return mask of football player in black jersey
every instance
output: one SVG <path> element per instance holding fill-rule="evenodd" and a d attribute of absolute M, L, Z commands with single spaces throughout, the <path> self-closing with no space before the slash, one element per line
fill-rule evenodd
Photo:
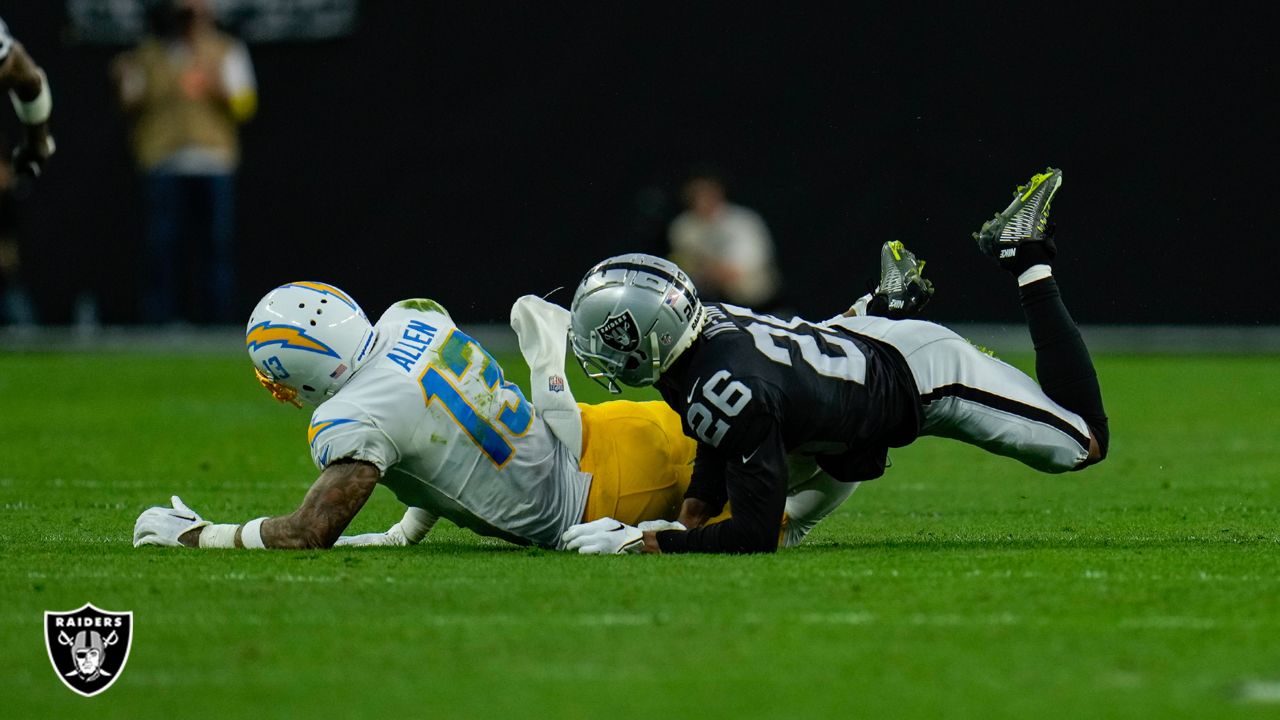
<path fill-rule="evenodd" d="M 1037 380 L 979 350 L 952 331 L 933 323 L 868 316 L 838 316 L 827 321 L 785 320 L 727 304 L 701 304 L 687 275 L 665 260 L 639 253 L 611 258 L 592 268 L 576 291 L 572 306 L 571 346 L 587 373 L 617 391 L 616 381 L 631 386 L 655 385 L 666 402 L 681 416 L 684 432 L 698 442 L 693 475 L 679 518 L 684 530 L 643 531 L 607 518 L 576 526 L 564 534 L 569 548 L 587 552 L 773 552 L 777 547 L 789 487 L 822 474 L 850 484 L 882 475 L 889 450 L 927 434 L 958 439 L 1051 473 L 1083 469 L 1106 458 L 1109 433 L 1098 382 L 1086 347 L 1059 294 L 1051 268 L 1055 250 L 1048 218 L 1050 202 L 1061 184 L 1062 172 L 1051 168 L 1017 189 L 1012 203 L 974 235 L 980 248 L 1016 278 L 1036 353 Z M 708 525 L 728 501 L 732 517 Z"/>
<path fill-rule="evenodd" d="M 38 176 L 56 148 L 48 126 L 52 103 L 48 80 L 43 71 L 28 54 L 22 45 L 11 36 L 4 22 L 0 19 L 0 90 L 8 91 L 15 111 L 24 128 L 23 138 L 13 152 L 13 163 L 16 171 L 33 177 Z"/>

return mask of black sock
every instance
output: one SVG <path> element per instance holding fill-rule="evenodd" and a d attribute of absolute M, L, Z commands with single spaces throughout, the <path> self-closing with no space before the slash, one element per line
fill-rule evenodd
<path fill-rule="evenodd" d="M 1017 246 L 1015 254 L 1011 257 L 1003 257 L 1003 250 L 999 261 L 1000 265 L 1017 277 L 1033 266 L 1039 264 L 1052 265 L 1057 251 L 1054 236 L 1056 229 L 1056 223 L 1048 222 L 1045 227 L 1043 241 L 1026 241 Z"/>
<path fill-rule="evenodd" d="M 1020 276 L 1024 272 L 1031 267 L 1038 264 L 1052 265 L 1056 254 L 1056 246 L 1052 239 L 1047 239 L 1041 242 L 1025 242 L 1017 248 L 1016 254 L 1012 257 L 1000 261 L 1002 266 L 1016 277 Z"/>
<path fill-rule="evenodd" d="M 866 316 L 889 317 L 889 310 L 887 298 L 883 295 L 875 294 L 868 303 L 866 307 Z"/>
<path fill-rule="evenodd" d="M 1109 444 L 1109 430 L 1100 388 L 1090 355 L 1077 327 L 1062 301 L 1055 278 L 1049 277 L 1020 287 L 1021 300 L 1036 353 L 1036 368 L 1037 380 L 1047 396 L 1065 408 L 1079 414 L 1092 430 L 1101 451 L 1102 457 L 1106 456 Z"/>

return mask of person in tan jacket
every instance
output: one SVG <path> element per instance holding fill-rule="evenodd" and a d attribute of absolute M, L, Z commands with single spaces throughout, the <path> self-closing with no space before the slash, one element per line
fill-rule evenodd
<path fill-rule="evenodd" d="M 235 318 L 233 250 L 235 175 L 240 159 L 238 127 L 255 113 L 257 101 L 256 82 L 247 50 L 242 43 L 218 30 L 205 0 L 167 0 L 152 7 L 149 17 L 152 32 L 135 48 L 118 57 L 113 66 L 119 100 L 130 121 L 132 152 L 144 182 L 145 232 L 142 284 L 142 320 L 153 324 L 190 320 L 200 322 L 229 322 Z"/>

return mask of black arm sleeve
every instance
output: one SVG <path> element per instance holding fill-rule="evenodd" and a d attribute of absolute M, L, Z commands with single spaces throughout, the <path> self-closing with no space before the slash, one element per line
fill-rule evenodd
<path fill-rule="evenodd" d="M 704 443 L 699 443 L 693 466 L 691 481 L 684 497 L 696 499 L 707 503 L 711 518 L 722 512 L 728 497 L 725 482 L 726 464 L 724 455 Z"/>
<path fill-rule="evenodd" d="M 785 508 L 788 475 L 785 446 L 779 424 L 771 417 L 759 417 L 755 431 L 742 434 L 759 438 L 754 444 L 734 443 L 732 448 L 721 446 L 725 472 L 723 476 L 728 499 L 732 507 L 732 517 L 721 522 L 688 531 L 666 531 L 656 534 L 662 552 L 743 553 L 774 552 L 777 548 L 782 516 Z"/>
<path fill-rule="evenodd" d="M 841 455 L 825 455 L 817 457 L 820 468 L 841 482 L 855 482 L 871 480 L 881 477 L 884 473 L 888 462 L 888 447 L 880 446 L 847 452 Z"/>

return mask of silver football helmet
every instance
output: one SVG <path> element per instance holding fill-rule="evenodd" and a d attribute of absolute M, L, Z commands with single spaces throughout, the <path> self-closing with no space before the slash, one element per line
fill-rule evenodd
<path fill-rule="evenodd" d="M 695 288 L 688 276 L 673 263 L 654 256 L 636 253 L 609 258 L 590 270 L 577 288 L 571 306 L 570 342 L 574 353 L 587 375 L 616 394 L 620 392 L 617 382 L 636 387 L 652 385 L 693 341 L 702 327 L 704 312 Z"/>

